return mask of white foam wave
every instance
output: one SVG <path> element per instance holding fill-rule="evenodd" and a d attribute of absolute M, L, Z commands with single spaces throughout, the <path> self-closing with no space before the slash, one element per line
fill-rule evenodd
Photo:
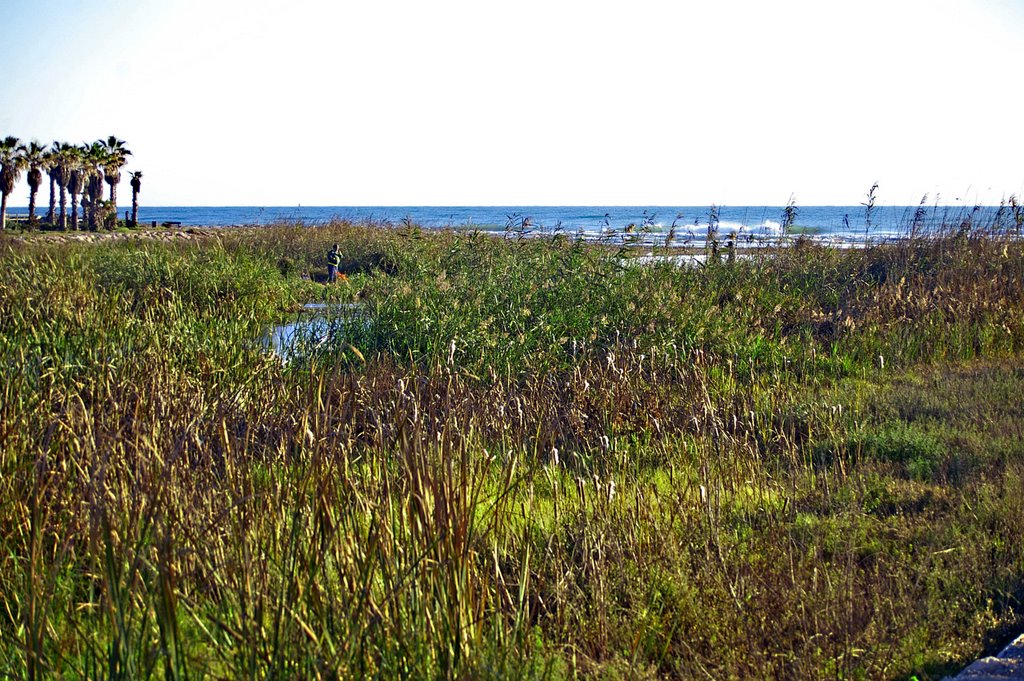
<path fill-rule="evenodd" d="M 771 235 L 780 234 L 782 230 L 781 224 L 774 220 L 767 219 L 759 224 L 749 224 L 733 221 L 722 221 L 718 223 L 718 234 L 724 234 L 733 233 Z M 703 236 L 707 234 L 708 222 L 695 224 L 679 225 L 675 228 L 677 232 Z"/>

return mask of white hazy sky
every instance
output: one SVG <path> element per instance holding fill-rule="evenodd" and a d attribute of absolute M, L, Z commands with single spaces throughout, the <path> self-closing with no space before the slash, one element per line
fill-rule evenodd
<path fill-rule="evenodd" d="M 701 2 L 534 0 L 339 1 L 308 0 L 0 0 L 0 136 L 83 142 L 116 133 L 134 152 L 127 169 L 144 171 L 143 198 L 147 205 L 691 205 L 781 205 L 793 194 L 800 205 L 857 204 L 874 181 L 885 204 L 915 204 L 925 192 L 946 202 L 995 202 L 1024 188 L 1024 0 L 708 0 Z"/>

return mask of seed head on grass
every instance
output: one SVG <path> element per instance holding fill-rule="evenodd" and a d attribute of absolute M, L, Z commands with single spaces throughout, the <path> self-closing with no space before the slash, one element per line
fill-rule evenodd
<path fill-rule="evenodd" d="M 781 228 L 782 234 L 788 234 L 793 226 L 800 210 L 796 207 L 795 196 L 791 194 L 787 203 L 783 210 L 781 222 L 782 222 Z"/>
<path fill-rule="evenodd" d="M 860 204 L 864 207 L 865 234 L 869 233 L 871 229 L 876 200 L 876 192 L 878 188 L 878 182 L 875 182 L 870 188 L 865 201 Z"/>

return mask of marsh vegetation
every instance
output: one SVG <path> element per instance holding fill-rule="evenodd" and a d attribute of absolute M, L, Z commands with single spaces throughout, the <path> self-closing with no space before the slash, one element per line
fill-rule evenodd
<path fill-rule="evenodd" d="M 1024 249 L 1019 241 L 975 228 L 865 249 L 834 250 L 807 244 L 698 267 L 627 263 L 625 253 L 561 236 L 525 239 L 340 224 L 223 232 L 199 243 L 0 244 L 0 591 L 0 675 L 33 678 L 477 678 L 939 678 L 1021 627 L 1024 573 Z M 361 321 L 283 362 L 258 341 L 271 325 L 307 302 L 357 303 Z M 310 280 L 331 243 L 341 243 L 348 282 L 329 288 Z"/>

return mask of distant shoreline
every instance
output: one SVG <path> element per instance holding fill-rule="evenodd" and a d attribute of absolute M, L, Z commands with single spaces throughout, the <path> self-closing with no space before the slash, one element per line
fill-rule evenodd
<path fill-rule="evenodd" d="M 785 206 L 460 206 L 292 206 L 288 207 L 228 206 L 187 207 L 183 206 L 141 206 L 138 217 L 140 224 L 175 222 L 194 227 L 270 225 L 284 223 L 319 225 L 337 220 L 384 225 L 414 224 L 426 228 L 451 228 L 498 232 L 521 228 L 550 232 L 582 233 L 591 238 L 609 230 L 646 232 L 664 235 L 673 230 L 680 236 L 694 238 L 704 236 L 710 223 L 716 223 L 721 233 L 734 232 L 744 235 L 771 236 L 786 232 L 838 237 L 842 240 L 859 241 L 870 235 L 897 235 L 910 231 L 912 224 L 926 230 L 966 220 L 982 223 L 1005 218 L 1012 212 L 1010 207 L 919 204 L 907 206 L 875 206 L 868 210 L 862 205 L 840 206 L 793 206 L 789 216 Z M 26 212 L 21 207 L 8 210 L 12 218 L 24 216 Z M 37 208 L 37 215 L 45 214 L 46 204 Z M 120 218 L 127 209 L 122 205 L 118 210 Z"/>

